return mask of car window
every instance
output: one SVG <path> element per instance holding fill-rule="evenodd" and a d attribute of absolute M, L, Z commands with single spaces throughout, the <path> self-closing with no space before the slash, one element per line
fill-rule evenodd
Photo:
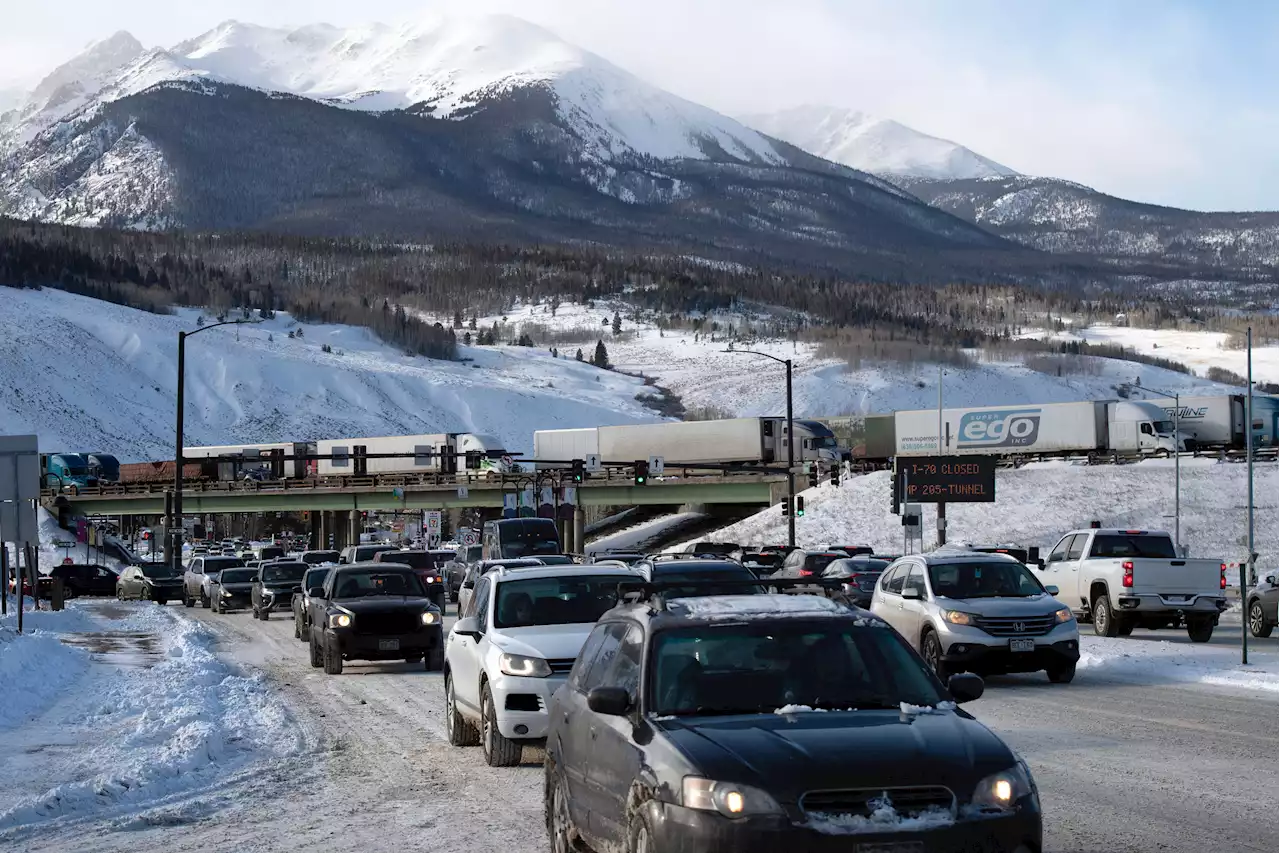
<path fill-rule="evenodd" d="M 622 640 L 628 629 L 628 625 L 624 623 L 608 623 L 608 628 L 588 670 L 580 681 L 580 689 L 584 692 L 588 692 L 595 687 L 601 685 L 613 667 L 614 660 L 621 646 Z"/>
<path fill-rule="evenodd" d="M 1073 538 L 1067 549 L 1066 559 L 1070 561 L 1077 560 L 1082 556 L 1084 548 L 1088 540 L 1088 534 L 1076 534 Z"/>
<path fill-rule="evenodd" d="M 906 574 L 908 568 L 907 564 L 902 564 L 893 569 L 885 579 L 882 588 L 885 592 L 896 594 L 900 594 L 902 590 Z"/>
<path fill-rule="evenodd" d="M 198 558 L 191 561 L 189 565 L 189 569 L 192 573 L 199 574 L 203 574 L 203 559 Z"/>
<path fill-rule="evenodd" d="M 218 576 L 219 583 L 224 584 L 249 583 L 255 580 L 256 576 L 256 570 L 248 568 L 229 568 L 221 571 Z"/>
<path fill-rule="evenodd" d="M 1172 540 L 1166 535 L 1108 534 L 1095 536 L 1090 552 L 1091 557 L 1176 559 Z"/>
<path fill-rule="evenodd" d="M 933 564 L 928 567 L 929 581 L 935 595 L 951 598 L 963 599 L 1015 596 L 1033 596 L 1043 594 L 1045 590 L 1024 565 L 1012 561 L 988 562 L 967 561 L 955 563 Z"/>
<path fill-rule="evenodd" d="M 343 571 L 335 580 L 334 598 L 343 599 L 384 596 L 401 596 L 422 597 L 426 594 L 418 575 L 410 570 L 390 567 L 385 569 L 379 568 L 351 571 Z"/>
<path fill-rule="evenodd" d="M 1050 553 L 1048 557 L 1047 562 L 1061 561 L 1065 559 L 1067 551 L 1075 537 L 1068 535 L 1059 542 Z"/>
<path fill-rule="evenodd" d="M 156 564 L 142 569 L 142 573 L 147 577 L 153 579 L 166 579 L 176 576 L 175 570 L 170 566 L 166 564 Z"/>
<path fill-rule="evenodd" d="M 907 589 L 916 589 L 923 596 L 925 593 L 924 574 L 920 565 L 916 564 L 912 564 L 906 576 L 902 587 L 904 591 Z"/>
<path fill-rule="evenodd" d="M 569 676 L 569 682 L 575 690 L 585 691 L 582 686 L 587 672 L 589 672 L 594 661 L 595 656 L 609 631 L 611 626 L 607 623 L 597 625 L 592 631 L 581 649 Z"/>
<path fill-rule="evenodd" d="M 477 619 L 481 633 L 487 632 L 489 619 L 488 608 L 491 585 L 490 579 L 482 576 L 476 583 L 469 609 L 469 615 L 474 615 Z"/>
<path fill-rule="evenodd" d="M 839 554 L 824 553 L 822 554 L 810 554 L 804 558 L 804 568 L 811 572 L 818 572 L 834 561 L 841 558 Z"/>
<path fill-rule="evenodd" d="M 623 688 L 634 701 L 638 696 L 643 657 L 643 633 L 639 627 L 633 625 L 626 632 L 615 658 L 613 667 L 606 673 L 601 683 L 602 685 Z"/>
<path fill-rule="evenodd" d="M 279 582 L 290 583 L 300 581 L 306 570 L 306 563 L 273 563 L 261 568 L 261 579 L 265 582 Z"/>
<path fill-rule="evenodd" d="M 496 628 L 515 628 L 545 625 L 593 623 L 618 603 L 617 589 L 619 582 L 629 578 L 616 575 L 565 575 L 558 577 L 504 580 L 496 585 L 495 592 L 494 624 Z"/>

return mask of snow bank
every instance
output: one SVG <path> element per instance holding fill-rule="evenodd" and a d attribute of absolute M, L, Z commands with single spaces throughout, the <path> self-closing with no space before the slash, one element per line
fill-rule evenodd
<path fill-rule="evenodd" d="M 87 653 L 62 644 L 54 635 L 36 630 L 33 626 L 43 624 L 46 619 L 38 618 L 24 624 L 24 629 L 34 633 L 18 635 L 8 619 L 0 627 L 0 684 L 3 690 L 3 699 L 0 703 L 0 732 L 19 726 L 45 710 L 66 690 L 83 676 L 89 664 Z M 53 614 L 24 614 L 28 616 L 44 616 Z"/>
<path fill-rule="evenodd" d="M 1232 646 L 1178 643 L 1141 637 L 1140 630 L 1130 638 L 1083 637 L 1078 670 L 1129 681 L 1154 682 L 1194 682 L 1280 693 L 1280 659 L 1274 644 L 1263 645 L 1255 641 L 1250 648 L 1250 666 L 1240 664 L 1240 648 Z"/>
<path fill-rule="evenodd" d="M 653 542 L 660 539 L 671 530 L 699 521 L 707 516 L 703 513 L 689 512 L 658 517 L 618 531 L 591 542 L 586 548 L 587 553 L 598 554 L 610 550 L 616 551 L 645 550 Z"/>

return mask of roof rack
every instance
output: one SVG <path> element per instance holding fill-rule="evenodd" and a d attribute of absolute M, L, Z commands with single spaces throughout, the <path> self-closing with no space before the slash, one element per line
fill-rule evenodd
<path fill-rule="evenodd" d="M 648 600 L 653 609 L 663 611 L 667 610 L 667 597 L 663 593 L 675 590 L 681 591 L 680 597 L 691 597 L 691 591 L 695 596 L 698 589 L 717 590 L 734 587 L 775 589 L 780 591 L 796 587 L 818 587 L 835 590 L 839 589 L 845 581 L 835 578 L 762 580 L 758 579 L 709 579 L 702 581 L 694 579 L 662 582 L 624 581 L 617 585 L 617 600 L 622 603 L 637 603 Z"/>

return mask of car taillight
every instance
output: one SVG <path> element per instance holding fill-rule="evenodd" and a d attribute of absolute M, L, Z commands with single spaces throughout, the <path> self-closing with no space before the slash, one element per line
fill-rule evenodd
<path fill-rule="evenodd" d="M 1131 588 L 1133 585 L 1133 574 L 1134 564 L 1130 561 L 1124 561 L 1122 564 L 1123 573 L 1122 582 L 1122 587 Z"/>
<path fill-rule="evenodd" d="M 801 568 L 799 571 L 799 576 L 804 577 L 812 576 L 815 573 L 809 569 Z"/>
<path fill-rule="evenodd" d="M 1220 589 L 1227 589 L 1227 580 L 1225 576 L 1227 567 L 1225 563 L 1220 563 Z"/>

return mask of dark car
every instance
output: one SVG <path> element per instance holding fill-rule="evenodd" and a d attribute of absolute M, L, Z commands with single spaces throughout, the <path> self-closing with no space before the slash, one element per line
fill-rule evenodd
<path fill-rule="evenodd" d="M 701 557 L 726 557 L 731 555 L 736 551 L 741 550 L 739 545 L 735 543 L 697 542 L 686 547 L 685 553 Z"/>
<path fill-rule="evenodd" d="M 374 556 L 373 563 L 391 563 L 408 566 L 417 572 L 425 587 L 428 596 L 443 614 L 445 605 L 445 590 L 443 578 L 443 568 L 454 556 L 454 552 L 447 550 L 399 550 L 381 552 Z"/>
<path fill-rule="evenodd" d="M 756 579 L 756 575 L 748 568 L 732 560 L 691 558 L 667 560 L 657 559 L 647 559 L 633 566 L 650 583 L 667 585 L 686 583 L 691 585 L 684 588 L 668 588 L 665 594 L 669 597 L 677 597 L 681 595 L 747 595 L 765 592 L 764 586 L 748 583 Z M 723 586 L 715 585 L 722 580 Z"/>
<path fill-rule="evenodd" d="M 341 674 L 344 660 L 403 660 L 409 662 L 424 661 L 427 671 L 443 670 L 444 653 L 441 611 L 430 601 L 416 571 L 403 566 L 370 562 L 332 568 L 321 586 L 310 589 L 309 641 L 311 665 L 332 675 Z"/>
<path fill-rule="evenodd" d="M 104 566 L 88 564 L 63 564 L 54 567 L 49 574 L 49 578 L 61 578 L 64 585 L 64 594 L 69 597 L 84 596 L 109 596 L 114 593 L 118 575 L 116 571 Z"/>
<path fill-rule="evenodd" d="M 183 595 L 183 578 L 171 565 L 160 563 L 154 563 L 143 566 L 130 566 L 122 570 L 116 581 L 116 596 L 121 600 L 150 600 L 162 605 L 167 603 L 170 599 L 181 599 Z"/>
<path fill-rule="evenodd" d="M 303 577 L 308 568 L 307 564 L 300 561 L 288 561 L 278 560 L 263 563 L 258 569 L 251 591 L 251 606 L 254 618 L 264 621 L 269 621 L 271 611 L 291 606 L 293 595 L 302 591 Z"/>
<path fill-rule="evenodd" d="M 295 626 L 295 638 L 305 642 L 309 640 L 309 628 L 310 598 L 307 591 L 317 587 L 323 587 L 324 580 L 331 568 L 330 566 L 309 567 L 304 574 L 301 590 L 292 595 L 291 605 Z"/>
<path fill-rule="evenodd" d="M 830 545 L 824 550 L 831 551 L 839 551 L 844 553 L 851 557 L 863 555 L 874 555 L 875 549 L 869 545 Z"/>
<path fill-rule="evenodd" d="M 266 545 L 257 549 L 257 559 L 264 561 L 268 561 L 277 560 L 286 556 L 286 550 L 283 546 L 277 545 Z"/>
<path fill-rule="evenodd" d="M 780 568 L 785 558 L 783 553 L 774 551 L 746 549 L 739 551 L 736 555 L 744 567 L 761 577 L 771 575 Z"/>
<path fill-rule="evenodd" d="M 396 546 L 384 544 L 363 544 L 359 545 L 350 545 L 343 549 L 339 556 L 338 563 L 343 564 L 353 564 L 371 561 L 379 552 L 399 550 Z"/>
<path fill-rule="evenodd" d="M 539 557 L 545 555 L 557 555 L 563 552 L 556 522 L 548 518 L 511 518 L 484 522 L 482 530 L 482 558 L 488 560 Z"/>
<path fill-rule="evenodd" d="M 797 549 L 788 554 L 779 570 L 771 576 L 776 579 L 797 579 L 821 577 L 826 567 L 832 562 L 847 556 L 844 552 Z"/>
<path fill-rule="evenodd" d="M 592 553 L 592 562 L 597 563 L 603 561 L 616 561 L 624 563 L 626 565 L 631 566 L 645 559 L 645 554 L 638 552 L 606 550 L 604 551 L 597 551 Z"/>
<path fill-rule="evenodd" d="M 210 584 L 210 596 L 215 613 L 223 614 L 233 610 L 245 609 L 252 606 L 252 591 L 259 569 L 247 567 L 223 568 Z"/>
<path fill-rule="evenodd" d="M 298 557 L 301 561 L 313 566 L 325 564 L 339 564 L 340 553 L 336 550 L 309 550 L 301 553 Z"/>
<path fill-rule="evenodd" d="M 1253 636 L 1260 638 L 1270 637 L 1280 618 L 1280 589 L 1277 584 L 1277 574 L 1271 573 L 1264 577 L 1261 582 L 1248 591 L 1245 610 L 1250 631 Z"/>
<path fill-rule="evenodd" d="M 444 567 L 446 595 L 449 601 L 456 602 L 469 567 L 482 559 L 482 545 L 467 545 L 456 549 L 454 558 L 447 562 Z"/>
<path fill-rule="evenodd" d="M 855 606 L 865 608 L 870 607 L 876 584 L 884 570 L 891 565 L 891 561 L 865 556 L 858 556 L 833 561 L 821 572 L 824 579 L 837 579 L 843 582 L 842 589 L 833 596 Z"/>
<path fill-rule="evenodd" d="M 602 616 L 550 706 L 544 784 L 546 821 L 552 849 L 651 851 L 858 853 L 865 851 L 993 851 L 1027 853 L 1043 849 L 1038 791 L 1026 766 L 998 736 L 955 705 L 981 696 L 983 680 L 972 674 L 954 675 L 945 687 L 901 637 L 878 618 L 818 596 L 759 595 L 645 600 L 616 607 Z"/>

